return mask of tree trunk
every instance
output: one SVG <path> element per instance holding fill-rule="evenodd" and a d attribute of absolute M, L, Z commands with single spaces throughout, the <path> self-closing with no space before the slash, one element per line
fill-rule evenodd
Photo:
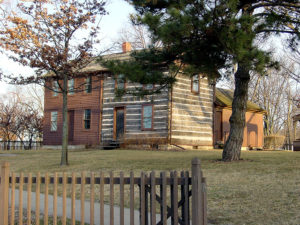
<path fill-rule="evenodd" d="M 230 133 L 228 138 L 225 144 L 222 156 L 222 161 L 233 161 L 240 160 L 241 149 L 243 141 L 243 137 L 245 124 L 245 115 L 247 106 L 248 92 L 248 86 L 250 78 L 249 70 L 239 64 L 239 68 L 235 74 L 235 87 L 234 96 L 232 104 L 232 114 L 230 118 Z"/>
<path fill-rule="evenodd" d="M 62 108 L 63 119 L 62 138 L 62 147 L 61 162 L 61 166 L 66 165 L 68 165 L 68 116 L 67 98 L 68 90 L 68 78 L 65 74 L 63 82 L 63 88 L 62 92 L 63 96 L 63 110 Z"/>

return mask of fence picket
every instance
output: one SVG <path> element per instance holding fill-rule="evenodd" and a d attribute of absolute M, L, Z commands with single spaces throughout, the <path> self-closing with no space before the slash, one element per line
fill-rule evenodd
<path fill-rule="evenodd" d="M 124 172 L 120 172 L 120 225 L 124 225 Z"/>
<path fill-rule="evenodd" d="M 151 191 L 151 195 L 150 199 L 151 198 L 150 202 L 151 208 L 150 210 L 151 214 L 151 225 L 156 225 L 156 192 L 155 177 L 155 173 L 153 170 L 150 175 Z"/>
<path fill-rule="evenodd" d="M 104 174 L 101 170 L 100 175 L 100 225 L 104 225 Z"/>
<path fill-rule="evenodd" d="M 48 200 L 49 186 L 48 188 L 49 184 L 49 175 L 47 172 L 45 175 L 45 186 L 44 201 L 44 225 L 48 225 Z"/>
<path fill-rule="evenodd" d="M 134 225 L 134 174 L 131 170 L 130 175 L 130 224 L 133 225 Z"/>
<path fill-rule="evenodd" d="M 94 173 L 91 173 L 90 191 L 90 225 L 94 225 L 94 187 L 95 177 Z"/>
<path fill-rule="evenodd" d="M 62 209 L 63 213 L 62 218 L 62 224 L 65 225 L 66 225 L 67 220 L 66 216 L 67 218 L 67 205 L 66 201 L 67 195 L 67 176 L 65 172 L 63 174 L 63 185 L 62 189 L 63 187 L 62 200 Z"/>
<path fill-rule="evenodd" d="M 85 200 L 85 172 L 82 172 L 81 175 L 81 199 L 80 197 L 81 201 L 81 209 L 80 207 L 81 213 L 81 225 L 84 225 L 85 208 L 84 206 Z"/>
<path fill-rule="evenodd" d="M 15 224 L 15 181 L 16 183 L 15 178 L 15 173 L 12 173 L 11 186 L 11 211 L 10 224 Z"/>
<path fill-rule="evenodd" d="M 174 191 L 173 196 L 174 196 L 173 199 L 173 203 L 174 207 L 173 208 L 174 224 L 178 225 L 178 172 L 176 171 L 174 171 L 173 176 L 173 193 Z"/>
<path fill-rule="evenodd" d="M 54 175 L 53 190 L 53 225 L 57 225 L 57 174 L 55 171 Z"/>
<path fill-rule="evenodd" d="M 27 225 L 31 225 L 31 197 L 32 181 L 32 175 L 30 172 L 28 175 L 27 191 Z"/>
<path fill-rule="evenodd" d="M 148 191 L 146 187 L 148 187 L 146 184 L 145 189 L 145 225 L 148 225 L 149 220 L 148 213 L 148 203 L 149 205 L 148 198 Z M 145 179 L 147 183 L 148 180 L 148 176 L 149 175 L 145 174 Z"/>
<path fill-rule="evenodd" d="M 206 179 L 205 177 L 204 179 L 202 175 L 202 191 L 203 207 L 202 205 L 203 209 L 203 224 L 206 225 L 207 225 L 207 201 L 206 186 Z"/>
<path fill-rule="evenodd" d="M 110 225 L 114 225 L 114 182 L 113 178 L 114 180 L 114 175 L 112 171 L 110 173 Z"/>
<path fill-rule="evenodd" d="M 36 182 L 36 207 L 35 216 L 36 220 L 35 221 L 36 225 L 39 225 L 40 223 L 40 180 L 41 182 L 40 177 L 40 172 L 37 173 Z"/>
<path fill-rule="evenodd" d="M 161 200 L 161 220 L 163 225 L 167 225 L 167 193 L 166 175 L 166 172 L 161 172 L 160 176 L 161 180 L 160 192 Z"/>
<path fill-rule="evenodd" d="M 75 211 L 76 203 L 75 205 L 76 189 L 76 183 L 75 174 L 76 173 L 72 172 L 72 181 L 71 190 L 72 188 L 71 193 L 71 205 L 72 203 L 71 212 L 71 224 L 74 225 L 75 225 Z"/>
<path fill-rule="evenodd" d="M 24 179 L 22 171 L 20 174 L 19 192 L 19 225 L 23 225 L 23 185 Z"/>
<path fill-rule="evenodd" d="M 141 172 L 140 183 L 140 223 L 141 225 L 145 225 L 145 173 L 143 172 Z"/>
<path fill-rule="evenodd" d="M 9 198 L 9 164 L 8 162 L 4 162 L 1 166 L 0 175 L 1 180 L 0 187 L 0 225 L 8 225 L 8 216 Z"/>
<path fill-rule="evenodd" d="M 184 224 L 189 224 L 190 219 L 189 214 L 190 216 L 189 209 L 190 202 L 189 199 L 189 181 L 188 183 L 189 176 L 189 172 L 187 171 L 185 172 L 184 183 L 184 210 L 183 208 L 184 213 L 183 218 Z"/>

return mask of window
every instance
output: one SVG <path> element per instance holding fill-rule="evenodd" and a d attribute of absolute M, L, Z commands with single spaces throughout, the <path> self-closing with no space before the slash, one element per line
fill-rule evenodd
<path fill-rule="evenodd" d="M 59 81 L 53 81 L 52 86 L 53 92 L 52 96 L 55 96 L 53 97 L 58 96 L 59 87 L 58 82 Z"/>
<path fill-rule="evenodd" d="M 142 129 L 145 130 L 149 129 L 153 129 L 153 105 L 144 105 L 142 108 Z"/>
<path fill-rule="evenodd" d="M 153 90 L 154 88 L 154 84 L 144 84 L 143 87 L 144 90 Z"/>
<path fill-rule="evenodd" d="M 74 79 L 70 79 L 69 81 L 68 79 L 68 93 L 69 95 L 73 95 L 74 93 Z"/>
<path fill-rule="evenodd" d="M 193 75 L 191 81 L 192 81 L 191 86 L 191 91 L 194 93 L 199 93 L 199 75 Z"/>
<path fill-rule="evenodd" d="M 91 110 L 89 109 L 85 109 L 84 112 L 84 128 L 86 129 L 90 129 L 91 123 Z"/>
<path fill-rule="evenodd" d="M 125 76 L 123 74 L 119 74 L 116 78 L 115 83 L 115 88 L 118 89 L 125 89 L 126 87 L 126 83 Z"/>
<path fill-rule="evenodd" d="M 57 111 L 53 111 L 55 112 L 51 112 L 51 129 L 49 130 L 53 131 L 57 131 Z"/>
<path fill-rule="evenodd" d="M 87 77 L 85 81 L 85 93 L 91 93 L 92 91 L 92 78 L 91 77 Z"/>

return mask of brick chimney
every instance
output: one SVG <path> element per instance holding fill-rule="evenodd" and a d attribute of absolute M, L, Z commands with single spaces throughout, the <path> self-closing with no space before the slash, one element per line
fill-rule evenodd
<path fill-rule="evenodd" d="M 124 53 L 132 51 L 131 50 L 131 46 L 130 42 L 124 42 L 122 45 L 123 54 Z"/>

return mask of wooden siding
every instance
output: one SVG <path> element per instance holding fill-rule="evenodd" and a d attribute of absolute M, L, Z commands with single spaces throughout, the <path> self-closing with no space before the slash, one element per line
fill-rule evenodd
<path fill-rule="evenodd" d="M 171 144 L 181 145 L 202 146 L 212 146 L 213 130 L 213 88 L 209 84 L 207 78 L 199 78 L 199 93 L 192 93 L 191 88 L 191 78 L 181 75 L 177 75 L 178 80 L 172 89 L 172 101 L 170 102 L 172 115 L 171 116 L 172 120 L 170 121 L 171 131 L 170 135 L 171 139 Z"/>
<path fill-rule="evenodd" d="M 263 114 L 261 113 L 250 112 L 246 112 L 246 126 L 244 129 L 244 138 L 243 142 L 242 147 L 257 147 L 262 148 L 263 146 L 263 137 L 264 139 L 263 130 Z M 222 137 L 224 142 L 226 141 L 229 135 L 230 128 L 229 119 L 232 113 L 231 109 L 227 109 L 225 108 L 223 109 L 222 110 Z"/>
<path fill-rule="evenodd" d="M 169 99 L 168 94 L 168 90 L 163 91 L 161 94 L 143 97 L 145 98 L 130 95 L 126 95 L 120 98 L 116 98 L 115 93 L 115 81 L 112 76 L 108 76 L 104 79 L 103 90 L 103 107 L 101 135 L 101 139 L 103 142 L 113 140 L 114 132 L 114 107 L 124 107 L 125 111 L 125 132 L 124 136 L 125 142 L 131 142 L 136 141 L 140 144 L 146 143 L 150 141 L 163 139 L 166 140 L 168 136 L 168 110 L 169 112 L 168 103 Z M 142 106 L 145 104 L 153 104 L 153 129 L 143 131 L 141 126 L 142 124 Z M 126 84 L 126 89 L 137 87 L 141 87 L 141 85 L 128 82 Z"/>
<path fill-rule="evenodd" d="M 69 141 L 70 145 L 99 145 L 100 107 L 100 79 L 95 75 L 92 79 L 92 88 L 93 88 L 91 93 L 84 93 L 84 85 L 82 85 L 85 81 L 83 77 L 75 79 L 75 88 L 81 86 L 80 90 L 80 92 L 76 92 L 72 95 L 68 95 L 68 110 L 74 110 L 74 126 L 73 141 Z M 53 96 L 53 92 L 49 89 L 45 89 L 45 96 L 44 103 L 45 101 L 44 116 L 44 123 L 43 132 L 44 136 L 43 143 L 45 145 L 61 145 L 62 141 L 62 94 L 58 94 L 58 96 Z M 58 111 L 57 126 L 57 132 L 50 131 L 50 114 L 54 111 Z M 85 109 L 91 109 L 91 128 L 87 130 L 84 127 L 84 123 L 83 118 Z"/>

